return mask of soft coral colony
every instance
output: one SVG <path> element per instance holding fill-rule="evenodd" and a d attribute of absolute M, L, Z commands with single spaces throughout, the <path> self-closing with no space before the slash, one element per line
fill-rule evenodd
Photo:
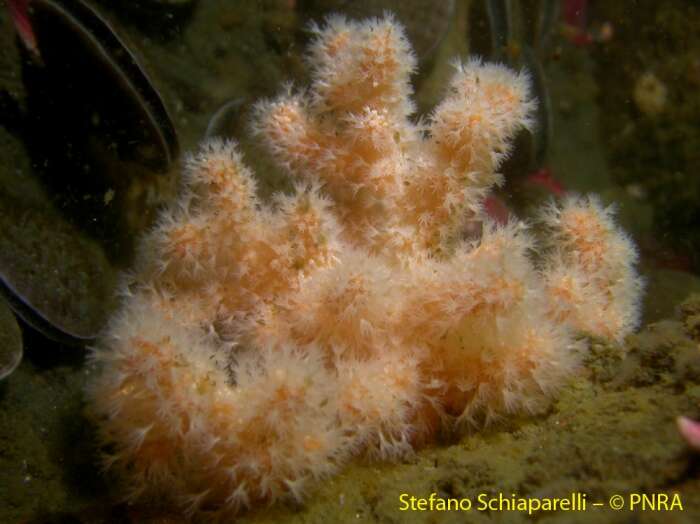
<path fill-rule="evenodd" d="M 210 141 L 189 161 L 181 194 L 143 244 L 142 260 L 125 289 L 124 304 L 94 355 L 101 369 L 89 392 L 109 454 L 105 461 L 122 476 L 132 498 L 164 495 L 194 511 L 233 513 L 244 507 L 288 497 L 300 498 L 314 482 L 335 472 L 354 457 L 399 459 L 443 432 L 488 422 L 504 414 L 542 411 L 551 396 L 575 368 L 581 352 L 580 333 L 618 340 L 637 326 L 641 283 L 634 270 L 635 249 L 597 199 L 578 197 L 548 207 L 539 217 L 547 240 L 538 242 L 521 221 L 495 226 L 482 216 L 482 203 L 490 189 L 501 182 L 497 170 L 518 130 L 530 127 L 534 104 L 527 75 L 475 60 L 458 64 L 444 100 L 425 121 L 414 123 L 409 79 L 416 62 L 401 26 L 388 17 L 359 24 L 334 17 L 318 28 L 308 59 L 314 76 L 308 93 L 290 92 L 257 106 L 254 129 L 279 164 L 299 182 L 293 195 L 279 195 L 269 207 L 257 199 L 255 180 L 232 142 Z M 464 240 L 465 221 L 484 221 L 479 240 Z"/>

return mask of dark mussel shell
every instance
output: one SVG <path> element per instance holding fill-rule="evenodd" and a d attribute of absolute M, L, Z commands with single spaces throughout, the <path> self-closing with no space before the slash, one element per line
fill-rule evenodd
<path fill-rule="evenodd" d="M 7 115 L 21 113 L 21 117 L 3 123 L 21 139 L 32 163 L 31 171 L 41 182 L 43 197 L 21 198 L 1 194 L 0 205 L 12 211 L 4 214 L 11 233 L 0 235 L 0 289 L 23 320 L 50 337 L 63 343 L 82 344 L 95 337 L 114 305 L 115 268 L 130 265 L 136 236 L 150 224 L 158 203 L 172 188 L 171 166 L 179 154 L 177 134 L 165 106 L 153 84 L 133 54 L 104 18 L 82 0 L 9 0 L 12 14 L 21 39 L 24 111 L 6 111 Z M 26 30 L 30 30 L 37 47 L 27 45 Z M 26 15 L 21 28 L 16 16 Z M 45 204 L 35 204 L 44 197 Z"/>
<path fill-rule="evenodd" d="M 158 92 L 134 55 L 103 18 L 81 0 L 23 0 L 29 4 L 29 17 L 37 44 L 39 57 L 25 49 L 22 74 L 26 95 L 26 116 L 20 133 L 33 164 L 33 170 L 42 181 L 54 204 L 68 220 L 102 244 L 112 261 L 127 265 L 134 250 L 134 240 L 154 216 L 156 204 L 173 179 L 169 169 L 180 152 L 174 125 Z"/>
<path fill-rule="evenodd" d="M 49 111 L 49 115 L 60 118 L 64 126 L 87 126 L 73 131 L 92 132 L 101 141 L 111 144 L 121 158 L 135 159 L 154 169 L 166 170 L 177 156 L 178 144 L 175 130 L 164 104 L 153 84 L 134 55 L 99 14 L 81 0 L 28 0 L 31 21 L 41 58 L 41 65 L 29 65 L 25 70 L 25 85 L 38 110 Z M 36 117 L 46 120 L 46 116 L 34 109 Z M 77 139 L 64 131 L 64 138 Z M 88 122 L 79 121 L 85 116 L 89 117 Z"/>

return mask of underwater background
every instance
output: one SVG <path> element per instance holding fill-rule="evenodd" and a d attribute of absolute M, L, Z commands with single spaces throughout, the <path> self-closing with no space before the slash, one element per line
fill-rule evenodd
<path fill-rule="evenodd" d="M 428 1 L 271 0 L 255 1 L 196 0 L 80 1 L 8 0 L 0 6 L 0 480 L 0 522 L 186 522 L 178 513 L 117 502 L 109 476 L 101 471 L 95 429 L 87 416 L 84 389 L 94 371 L 86 358 L 88 348 L 118 303 L 113 294 L 121 274 L 133 265 L 136 241 L 152 224 L 157 210 L 174 196 L 182 156 L 206 137 L 221 136 L 238 139 L 265 197 L 292 186 L 249 138 L 249 113 L 255 100 L 278 94 L 285 82 L 309 83 L 302 53 L 310 38 L 309 23 L 339 12 L 358 19 L 393 11 L 415 46 L 420 72 L 414 80 L 419 114 L 427 114 L 442 97 L 452 57 L 474 54 L 530 70 L 540 106 L 536 132 L 522 136 L 503 170 L 507 181 L 494 197 L 495 214 L 511 211 L 526 219 L 534 207 L 568 192 L 599 194 L 605 203 L 616 203 L 621 227 L 631 235 L 640 252 L 640 270 L 646 281 L 642 328 L 625 339 L 623 347 L 594 340 L 582 371 L 558 394 L 546 416 L 511 418 L 458 439 L 423 449 L 407 462 L 351 464 L 300 505 L 278 505 L 244 513 L 239 522 L 523 522 L 700 522 L 700 472 L 697 454 L 677 429 L 678 416 L 700 419 L 700 6 L 694 0 Z M 398 511 L 400 493 L 426 496 L 434 492 L 446 497 L 473 497 L 479 493 L 562 498 L 573 492 L 586 493 L 589 500 L 606 500 L 614 493 L 680 493 L 683 509 L 666 512 L 590 508 L 584 513 L 551 512 L 529 517 L 516 512 L 435 513 Z"/>

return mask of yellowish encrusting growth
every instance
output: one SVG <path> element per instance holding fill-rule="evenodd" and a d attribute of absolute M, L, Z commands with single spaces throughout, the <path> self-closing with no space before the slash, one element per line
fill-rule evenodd
<path fill-rule="evenodd" d="M 538 413 L 576 366 L 582 347 L 580 333 L 618 340 L 637 326 L 641 285 L 634 269 L 635 249 L 614 223 L 611 211 L 592 198 L 570 198 L 541 213 L 547 241 L 538 240 L 522 221 L 494 225 L 484 215 L 481 205 L 490 189 L 501 182 L 497 172 L 517 131 L 530 127 L 534 104 L 527 75 L 475 60 L 457 64 L 444 100 L 424 122 L 413 122 L 410 77 L 416 63 L 402 28 L 390 17 L 357 24 L 335 17 L 319 28 L 308 58 L 314 77 L 308 93 L 288 93 L 256 106 L 254 131 L 298 184 L 295 192 L 267 205 L 257 200 L 255 180 L 232 142 L 209 141 L 188 163 L 179 200 L 162 215 L 158 227 L 144 240 L 141 260 L 124 289 L 124 303 L 93 355 L 100 368 L 89 393 L 106 447 L 106 464 L 121 474 L 131 498 L 162 496 L 194 512 L 230 515 L 246 507 L 285 498 L 301 499 L 313 483 L 332 474 L 355 457 L 399 459 L 443 432 L 483 424 L 513 412 Z M 467 241 L 462 234 L 465 220 L 484 222 L 480 239 Z"/>

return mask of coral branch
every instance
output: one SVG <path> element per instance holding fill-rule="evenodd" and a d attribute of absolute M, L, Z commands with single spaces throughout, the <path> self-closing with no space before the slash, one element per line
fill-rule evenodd
<path fill-rule="evenodd" d="M 634 268 L 637 257 L 635 248 L 627 236 L 618 229 L 613 220 L 612 208 L 604 208 L 595 197 L 580 198 L 570 197 L 560 207 L 552 205 L 543 212 L 542 220 L 549 229 L 551 254 L 547 257 L 544 277 L 550 302 L 550 315 L 559 321 L 565 321 L 580 331 L 611 339 L 620 339 L 638 327 L 640 316 L 639 299 L 643 285 Z"/>

